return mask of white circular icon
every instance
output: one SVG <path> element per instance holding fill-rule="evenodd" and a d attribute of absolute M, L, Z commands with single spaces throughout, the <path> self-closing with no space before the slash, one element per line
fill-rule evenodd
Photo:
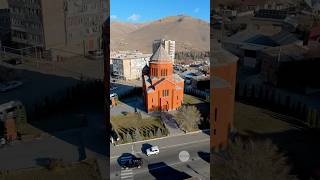
<path fill-rule="evenodd" d="M 185 162 L 189 160 L 190 156 L 190 154 L 186 151 L 182 151 L 179 153 L 179 157 L 180 161 Z"/>

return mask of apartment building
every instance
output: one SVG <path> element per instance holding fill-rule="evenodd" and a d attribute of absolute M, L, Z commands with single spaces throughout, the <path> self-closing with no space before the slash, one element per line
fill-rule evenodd
<path fill-rule="evenodd" d="M 100 49 L 101 45 L 101 30 L 103 18 L 103 0 L 19 0 L 6 0 L 7 7 L 0 7 L 0 9 L 6 9 L 10 14 L 10 23 L 0 24 L 0 28 L 10 28 L 10 44 L 5 44 L 14 48 L 37 47 L 42 51 L 57 49 L 61 49 L 66 52 L 82 54 L 85 54 L 89 51 Z M 3 19 L 6 14 L 0 13 L 0 19 Z M 4 6 L 1 3 L 0 6 Z"/>
<path fill-rule="evenodd" d="M 145 54 L 137 52 L 133 53 L 132 53 L 126 52 L 128 53 L 121 54 L 115 57 L 111 58 L 112 64 L 112 71 L 114 76 L 117 76 L 125 80 L 130 80 L 139 79 L 143 76 L 142 75 L 143 68 L 149 64 L 149 61 L 152 54 Z"/>
<path fill-rule="evenodd" d="M 8 8 L 8 4 L 6 0 L 0 0 L 0 47 L 3 41 L 4 43 L 9 41 L 10 31 L 10 12 Z"/>
<path fill-rule="evenodd" d="M 153 43 L 153 53 L 155 53 L 158 49 L 160 45 L 162 46 L 171 58 L 172 63 L 174 64 L 175 52 L 175 41 L 162 39 L 158 39 L 160 40 L 155 40 Z"/>

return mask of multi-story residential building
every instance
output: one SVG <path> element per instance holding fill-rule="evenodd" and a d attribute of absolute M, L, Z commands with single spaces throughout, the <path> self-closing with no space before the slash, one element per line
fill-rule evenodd
<path fill-rule="evenodd" d="M 127 53 L 121 54 L 115 57 L 111 58 L 112 64 L 112 69 L 113 75 L 120 77 L 123 79 L 128 80 L 140 79 L 142 75 L 142 71 L 144 67 L 148 65 L 151 55 L 152 54 L 144 54 L 136 52 L 134 53 Z"/>
<path fill-rule="evenodd" d="M 7 38 L 10 37 L 10 12 L 8 6 L 8 4 L 6 0 L 0 0 L 0 47 L 2 43 L 5 43 L 9 41 L 11 39 Z"/>
<path fill-rule="evenodd" d="M 165 111 L 176 110 L 182 105 L 184 92 L 184 80 L 178 75 L 173 73 L 173 64 L 171 58 L 163 47 L 159 46 L 158 50 L 153 54 L 150 60 L 149 72 L 143 75 L 143 91 L 145 104 L 147 112 L 160 111 Z"/>
<path fill-rule="evenodd" d="M 17 48 L 34 47 L 38 47 L 41 51 L 57 49 L 61 49 L 65 52 L 85 54 L 89 51 L 100 49 L 101 45 L 101 30 L 103 18 L 103 9 L 102 0 L 31 0 L 7 0 L 8 8 L 10 15 L 10 24 L 0 24 L 3 28 L 10 28 L 10 38 L 11 44 L 7 45 Z M 4 18 L 0 15 L 0 19 Z"/>
<path fill-rule="evenodd" d="M 155 53 L 158 49 L 160 45 L 163 46 L 163 47 L 171 58 L 173 64 L 174 64 L 175 52 L 175 41 L 162 39 L 158 39 L 160 40 L 155 40 L 153 43 L 153 53 Z"/>
<path fill-rule="evenodd" d="M 211 78 L 211 92 L 210 96 L 211 102 L 210 110 L 211 124 L 211 147 L 217 150 L 222 149 L 227 145 L 229 137 L 230 132 L 233 128 L 234 109 L 235 95 L 236 80 L 237 64 L 238 58 L 225 50 L 217 47 L 213 52 L 213 62 L 209 65 L 211 65 L 210 73 L 212 73 Z"/>

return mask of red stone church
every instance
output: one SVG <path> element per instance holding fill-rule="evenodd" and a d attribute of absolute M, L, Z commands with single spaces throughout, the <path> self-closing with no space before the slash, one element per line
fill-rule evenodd
<path fill-rule="evenodd" d="M 173 66 L 171 58 L 161 45 L 155 53 L 154 53 L 150 59 L 149 66 L 147 74 L 143 75 L 143 89 L 144 99 L 145 105 L 147 112 L 160 111 L 165 111 L 176 110 L 182 105 L 184 93 L 184 80 L 178 75 L 173 73 Z"/>

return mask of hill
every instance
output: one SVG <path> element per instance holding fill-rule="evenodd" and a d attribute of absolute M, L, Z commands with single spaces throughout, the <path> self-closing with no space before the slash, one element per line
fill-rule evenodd
<path fill-rule="evenodd" d="M 111 49 L 120 50 L 139 50 L 143 52 L 150 53 L 152 50 L 152 44 L 153 40 L 163 38 L 172 40 L 176 41 L 176 51 L 209 51 L 210 47 L 210 27 L 208 22 L 188 16 L 181 16 L 171 16 L 151 22 L 142 24 L 121 23 L 119 22 L 111 24 Z"/>

